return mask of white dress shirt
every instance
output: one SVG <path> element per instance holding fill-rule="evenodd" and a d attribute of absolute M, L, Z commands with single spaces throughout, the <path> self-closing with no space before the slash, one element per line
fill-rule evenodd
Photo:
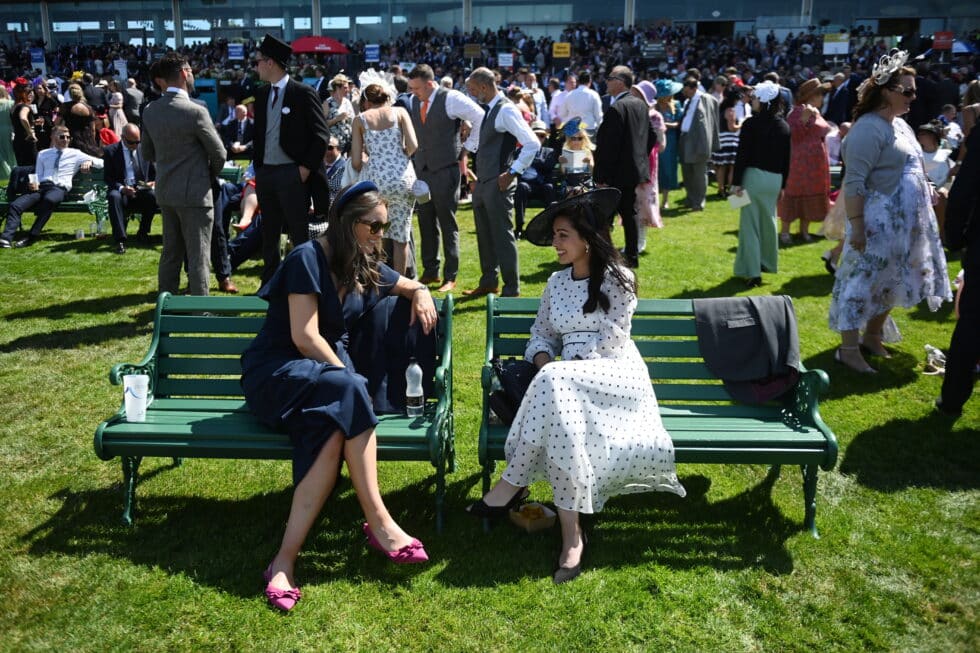
<path fill-rule="evenodd" d="M 552 124 L 556 121 L 561 121 L 561 116 L 560 111 L 564 102 L 564 98 L 567 93 L 566 91 L 558 91 L 552 95 L 551 102 L 548 109 L 548 113 Z"/>
<path fill-rule="evenodd" d="M 587 130 L 596 130 L 602 122 L 602 108 L 601 99 L 597 92 L 585 86 L 580 86 L 575 89 L 566 93 L 560 111 L 560 116 L 562 124 L 575 117 L 580 117 Z"/>
<path fill-rule="evenodd" d="M 499 92 L 488 104 L 488 114 L 498 102 L 503 102 L 494 122 L 494 129 L 499 132 L 511 133 L 521 146 L 520 154 L 510 167 L 520 176 L 531 164 L 537 152 L 541 146 L 538 139 L 513 102 L 507 100 L 503 94 Z"/>
<path fill-rule="evenodd" d="M 103 160 L 89 155 L 75 148 L 67 147 L 61 150 L 60 160 L 58 160 L 58 148 L 50 148 L 43 150 L 38 154 L 36 162 L 36 171 L 39 183 L 44 182 L 50 182 L 67 190 L 72 189 L 72 179 L 84 163 L 89 162 L 93 168 L 103 169 Z M 56 159 L 59 165 L 55 168 Z"/>
<path fill-rule="evenodd" d="M 268 102 L 267 106 L 270 114 L 274 106 L 274 102 L 280 104 L 283 102 L 284 90 L 289 79 L 289 75 L 285 74 L 278 82 L 271 84 Z M 271 87 L 275 87 L 279 89 L 278 96 L 273 92 Z"/>

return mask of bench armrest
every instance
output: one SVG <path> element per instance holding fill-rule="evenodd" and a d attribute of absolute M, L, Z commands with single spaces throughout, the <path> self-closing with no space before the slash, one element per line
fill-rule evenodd
<path fill-rule="evenodd" d="M 441 348 L 440 365 L 436 368 L 434 378 L 434 390 L 438 399 L 429 435 L 430 458 L 433 465 L 438 468 L 446 446 L 445 440 L 452 437 L 453 389 L 452 330 L 454 301 L 450 293 L 441 301 L 439 319 L 443 333 Z"/>
<path fill-rule="evenodd" d="M 122 376 L 130 374 L 147 374 L 150 380 L 149 393 L 151 400 L 155 393 L 157 352 L 159 341 L 159 328 L 165 302 L 170 296 L 170 292 L 163 292 L 158 296 L 154 319 L 154 328 L 148 351 L 139 363 L 120 363 L 113 366 L 109 373 L 109 380 L 112 385 L 122 385 Z"/>
<path fill-rule="evenodd" d="M 801 422 L 812 426 L 819 430 L 827 440 L 827 453 L 821 468 L 827 471 L 832 470 L 836 463 L 838 452 L 838 445 L 835 435 L 822 419 L 819 409 L 819 396 L 826 393 L 830 386 L 829 378 L 825 371 L 819 369 L 807 370 L 801 366 L 801 372 L 799 380 L 793 391 L 792 395 L 787 397 L 787 406 Z"/>

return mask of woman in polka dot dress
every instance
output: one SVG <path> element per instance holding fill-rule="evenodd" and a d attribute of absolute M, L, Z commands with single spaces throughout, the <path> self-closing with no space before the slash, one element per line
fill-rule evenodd
<path fill-rule="evenodd" d="M 524 232 L 527 240 L 539 246 L 553 245 L 563 269 L 549 277 L 524 356 L 539 368 L 516 415 L 504 448 L 508 464 L 499 482 L 482 499 L 467 508 L 473 516 L 499 517 L 526 495 L 525 487 L 538 480 L 547 480 L 552 486 L 562 530 L 562 547 L 553 581 L 558 584 L 578 576 L 586 542 L 579 523 L 579 513 L 599 513 L 608 497 L 636 492 L 663 491 L 686 495 L 675 474 L 673 444 L 660 419 L 657 401 L 651 386 L 646 365 L 630 337 L 631 319 L 637 303 L 635 279 L 610 241 L 608 225 L 619 200 L 619 190 L 604 188 L 557 202 L 533 219 Z"/>

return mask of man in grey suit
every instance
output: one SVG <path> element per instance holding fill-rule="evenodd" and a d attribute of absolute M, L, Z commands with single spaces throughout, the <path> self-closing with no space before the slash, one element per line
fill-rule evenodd
<path fill-rule="evenodd" d="M 123 92 L 123 106 L 124 114 L 129 122 L 138 125 L 140 124 L 140 108 L 144 102 L 144 94 L 137 86 L 135 79 L 128 78 L 126 87 Z"/>
<path fill-rule="evenodd" d="M 684 82 L 682 93 L 687 99 L 680 127 L 679 154 L 683 178 L 683 185 L 687 192 L 686 205 L 691 210 L 700 211 L 704 209 L 707 190 L 707 164 L 712 152 L 720 149 L 719 120 L 719 102 L 711 95 L 701 91 L 696 78 L 688 77 Z"/>
<path fill-rule="evenodd" d="M 159 62 L 158 73 L 168 86 L 161 98 L 147 105 L 143 117 L 142 158 L 157 165 L 156 196 L 163 220 L 163 245 L 158 274 L 159 290 L 177 293 L 179 286 L 181 269 L 185 256 L 187 260 L 189 295 L 208 295 L 211 240 L 214 219 L 211 180 L 220 174 L 226 158 L 226 151 L 206 109 L 190 99 L 189 92 L 194 82 L 193 72 L 186 59 L 174 53 L 168 53 Z"/>

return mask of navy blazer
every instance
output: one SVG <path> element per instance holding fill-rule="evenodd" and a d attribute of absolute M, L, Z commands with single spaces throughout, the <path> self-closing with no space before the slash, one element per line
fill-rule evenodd
<path fill-rule="evenodd" d="M 281 124 L 279 139 L 281 148 L 294 162 L 313 171 L 321 169 L 329 137 L 329 133 L 322 105 L 312 87 L 289 78 L 283 92 Z M 255 132 L 253 142 L 255 167 L 261 167 L 264 162 L 266 127 L 268 120 L 268 105 L 271 89 L 271 85 L 265 85 L 256 92 L 254 128 Z"/>
<path fill-rule="evenodd" d="M 104 166 L 104 180 L 108 190 L 118 190 L 125 185 L 126 173 L 124 154 L 125 144 L 121 141 L 105 147 L 103 156 Z M 156 170 L 153 163 L 142 159 L 144 181 L 155 181 Z"/>

